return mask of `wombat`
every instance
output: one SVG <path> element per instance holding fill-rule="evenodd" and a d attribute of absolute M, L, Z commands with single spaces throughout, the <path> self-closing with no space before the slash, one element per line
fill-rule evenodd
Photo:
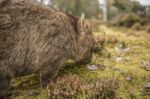
<path fill-rule="evenodd" d="M 75 60 L 77 62 L 81 62 L 85 60 L 90 60 L 92 56 L 92 52 L 93 46 L 94 41 L 91 27 L 89 23 L 81 18 L 75 17 L 68 14 L 60 11 L 52 7 L 48 7 L 36 2 L 32 2 L 35 0 L 0 0 L 0 96 L 7 93 L 6 92 L 9 87 L 9 83 L 10 79 L 16 77 L 24 75 L 33 74 L 41 74 L 43 81 L 47 82 L 52 79 L 57 75 L 63 64 L 66 60 L 71 59 Z"/>

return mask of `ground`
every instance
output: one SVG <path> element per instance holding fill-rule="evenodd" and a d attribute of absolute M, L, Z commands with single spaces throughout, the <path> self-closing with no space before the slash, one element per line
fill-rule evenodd
<path fill-rule="evenodd" d="M 12 90 L 14 94 L 13 98 L 18 99 L 46 99 L 49 97 L 56 99 L 113 99 L 150 99 L 150 92 L 143 88 L 146 83 L 150 82 L 150 33 L 143 31 L 136 31 L 131 29 L 123 28 L 111 27 L 103 26 L 99 26 L 97 31 L 93 34 L 98 35 L 103 38 L 105 42 L 101 45 L 98 42 L 94 50 L 96 50 L 93 56 L 92 62 L 90 64 L 78 66 L 73 63 L 70 60 L 66 65 L 60 72 L 58 78 L 53 82 L 51 82 L 48 88 L 43 88 L 41 85 L 42 82 L 39 77 L 35 75 L 31 75 L 24 77 L 17 78 L 12 80 L 11 83 L 13 90 Z"/>

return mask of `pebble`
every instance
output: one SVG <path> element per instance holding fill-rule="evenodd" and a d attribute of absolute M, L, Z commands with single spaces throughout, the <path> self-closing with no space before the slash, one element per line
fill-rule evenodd
<path fill-rule="evenodd" d="M 100 70 L 105 70 L 106 68 L 107 67 L 103 64 L 95 64 L 97 65 L 92 64 L 94 65 L 88 65 L 87 67 L 88 69 L 93 71 Z"/>
<path fill-rule="evenodd" d="M 30 91 L 31 92 L 27 93 L 27 96 L 35 96 L 39 94 L 38 92 Z"/>
<path fill-rule="evenodd" d="M 123 58 L 120 57 L 116 58 L 116 61 L 121 61 L 122 59 Z"/>
<path fill-rule="evenodd" d="M 130 50 L 130 48 L 121 48 L 115 47 L 116 52 L 117 51 L 126 52 Z"/>
<path fill-rule="evenodd" d="M 150 82 L 146 83 L 144 85 L 145 90 L 146 89 L 150 89 Z"/>
<path fill-rule="evenodd" d="M 129 75 L 126 79 L 127 81 L 131 81 L 132 79 L 131 75 L 130 77 Z"/>
<path fill-rule="evenodd" d="M 86 67 L 90 70 L 94 71 L 98 70 L 98 67 L 95 65 L 89 65 Z"/>

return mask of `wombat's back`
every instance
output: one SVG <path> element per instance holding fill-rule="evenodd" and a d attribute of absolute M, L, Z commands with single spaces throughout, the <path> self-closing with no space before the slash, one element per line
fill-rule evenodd
<path fill-rule="evenodd" d="M 66 50 L 71 49 L 69 44 L 72 43 L 74 44 L 75 39 L 77 34 L 76 33 L 77 18 L 70 16 L 55 9 L 51 7 L 47 7 L 38 3 L 31 1 L 33 0 L 26 1 L 28 0 L 4 0 L 0 7 L 0 53 L 1 57 L 0 58 L 3 62 L 3 60 L 8 60 L 8 64 L 13 70 L 19 74 L 24 72 L 28 75 L 28 71 L 31 72 L 40 70 L 44 64 L 49 65 L 47 64 L 52 65 L 48 60 L 60 57 L 56 54 L 61 52 L 62 56 L 65 58 L 69 52 Z M 43 62 L 47 62 L 48 63 L 43 63 Z M 59 52 L 54 52 L 57 51 Z"/>

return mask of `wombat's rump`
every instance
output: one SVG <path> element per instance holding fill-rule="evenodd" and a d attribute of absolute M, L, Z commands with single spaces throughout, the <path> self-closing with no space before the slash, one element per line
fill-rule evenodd
<path fill-rule="evenodd" d="M 76 61 L 80 61 L 90 59 L 92 54 L 93 41 L 93 37 L 90 25 L 85 21 L 67 14 L 59 11 L 51 7 L 47 7 L 38 3 L 32 2 L 35 0 L 0 0 L 0 81 L 1 79 L 0 86 L 0 94 L 2 90 L 3 91 L 5 83 L 1 82 L 5 82 L 9 83 L 9 80 L 13 77 L 34 73 L 41 73 L 43 78 L 47 80 L 54 78 L 57 74 L 66 59 L 73 59 Z M 7 83 L 6 88 L 8 84 Z"/>

